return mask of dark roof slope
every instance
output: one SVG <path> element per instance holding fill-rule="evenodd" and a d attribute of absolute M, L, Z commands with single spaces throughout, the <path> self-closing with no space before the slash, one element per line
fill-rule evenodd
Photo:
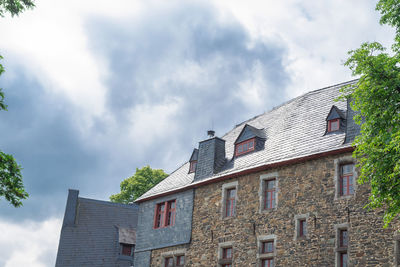
<path fill-rule="evenodd" d="M 351 143 L 345 143 L 345 132 L 340 132 L 329 135 L 325 135 L 326 125 L 326 118 L 334 104 L 340 110 L 347 112 L 347 104 L 345 100 L 336 102 L 334 101 L 340 94 L 339 90 L 344 86 L 355 83 L 356 80 L 324 88 L 310 92 L 289 101 L 265 113 L 255 117 L 238 125 L 222 137 L 226 141 L 225 146 L 227 160 L 221 171 L 214 175 L 201 181 L 212 180 L 224 176 L 265 165 L 308 156 L 315 154 L 337 150 L 343 148 L 350 147 Z M 188 174 L 189 164 L 185 164 L 161 182 L 140 197 L 137 202 L 160 194 L 195 185 L 197 182 L 193 182 L 193 174 Z M 235 142 L 246 124 L 256 129 L 263 129 L 263 134 L 268 137 L 266 140 L 264 149 L 238 157 L 234 157 L 234 148 Z M 352 135 L 357 134 L 353 130 Z M 357 128 L 352 125 L 351 129 Z"/>
<path fill-rule="evenodd" d="M 101 266 L 117 266 L 121 267 L 126 266 L 132 266 L 132 256 L 130 260 L 124 259 L 120 259 L 119 252 L 119 239 L 135 241 L 135 236 L 126 237 L 129 234 L 134 234 L 137 226 L 138 212 L 138 204 L 127 205 L 78 197 L 78 190 L 70 190 L 70 196 L 73 192 L 76 199 L 68 198 L 67 207 L 71 205 L 71 201 L 76 201 L 76 209 L 73 213 L 72 224 L 64 224 L 61 230 L 60 239 L 56 262 L 56 267 Z M 67 209 L 65 217 L 69 217 Z M 123 232 L 125 236 L 118 236 Z"/>

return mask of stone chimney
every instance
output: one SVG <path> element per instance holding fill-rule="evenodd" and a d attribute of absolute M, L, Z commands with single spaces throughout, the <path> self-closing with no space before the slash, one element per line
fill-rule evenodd
<path fill-rule="evenodd" d="M 211 176 L 216 173 L 221 169 L 225 162 L 225 140 L 218 137 L 213 137 L 206 140 L 199 142 L 199 148 L 197 164 L 194 181 L 202 180 Z"/>
<path fill-rule="evenodd" d="M 63 223 L 63 227 L 66 226 L 75 226 L 76 217 L 77 213 L 78 200 L 79 190 L 69 189 L 68 197 L 66 206 L 64 218 Z"/>

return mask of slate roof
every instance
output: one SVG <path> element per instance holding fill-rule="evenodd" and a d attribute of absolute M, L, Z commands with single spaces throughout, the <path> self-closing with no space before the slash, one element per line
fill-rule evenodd
<path fill-rule="evenodd" d="M 194 173 L 188 174 L 189 168 L 189 163 L 184 164 L 170 175 L 139 198 L 139 202 L 144 199 L 187 187 L 210 180 L 260 166 L 271 164 L 344 148 L 351 147 L 351 142 L 359 128 L 355 124 L 352 118 L 347 118 L 347 128 L 351 130 L 351 137 L 346 138 L 346 132 L 339 132 L 324 136 L 326 129 L 326 118 L 334 104 L 344 115 L 349 114 L 353 116 L 355 112 L 347 112 L 348 106 L 346 100 L 334 101 L 340 94 L 339 89 L 347 85 L 355 84 L 357 80 L 347 82 L 312 91 L 280 105 L 265 113 L 243 122 L 220 138 L 225 139 L 226 163 L 220 172 L 200 181 L 193 181 Z M 257 130 L 261 128 L 266 139 L 265 148 L 239 157 L 234 157 L 235 142 L 246 125 L 250 125 Z"/>
<path fill-rule="evenodd" d="M 78 190 L 70 190 L 69 196 L 73 194 L 75 197 L 68 197 L 66 213 L 64 216 L 64 222 L 61 231 L 56 263 L 56 267 L 77 267 L 104 266 L 127 267 L 132 266 L 133 257 L 128 260 L 119 258 L 119 240 L 121 239 L 128 243 L 135 242 L 138 213 L 138 204 L 128 205 L 78 197 Z M 66 218 L 72 215 L 71 223 L 66 223 Z M 77 210 L 69 210 L 68 206 L 74 206 Z"/>

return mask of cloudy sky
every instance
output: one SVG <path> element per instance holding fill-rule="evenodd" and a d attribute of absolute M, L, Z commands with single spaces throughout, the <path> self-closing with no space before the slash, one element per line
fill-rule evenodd
<path fill-rule="evenodd" d="M 206 137 L 206 130 L 213 128 L 219 136 L 232 129 L 234 125 L 270 109 L 287 100 L 306 92 L 352 79 L 350 72 L 343 65 L 348 50 L 357 48 L 362 41 L 378 41 L 390 45 L 393 34 L 392 30 L 378 25 L 379 14 L 374 11 L 375 2 L 362 0 L 265 1 L 162 1 L 36 0 L 37 7 L 14 18 L 0 18 L 0 51 L 6 71 L 0 78 L 0 87 L 4 88 L 9 111 L 0 113 L 0 150 L 14 155 L 23 168 L 24 183 L 30 196 L 22 208 L 14 208 L 0 198 L 0 266 L 54 266 L 60 230 L 68 188 L 80 189 L 80 196 L 106 200 L 111 194 L 119 192 L 119 181 L 133 174 L 136 168 L 148 165 L 170 172 L 189 159 L 192 149 Z"/>

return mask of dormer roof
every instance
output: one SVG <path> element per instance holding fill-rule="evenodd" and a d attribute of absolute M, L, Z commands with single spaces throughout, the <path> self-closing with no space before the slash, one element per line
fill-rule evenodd
<path fill-rule="evenodd" d="M 348 82 L 312 91 L 288 101 L 264 113 L 237 125 L 222 137 L 225 141 L 226 160 L 219 171 L 201 180 L 194 179 L 194 173 L 189 172 L 189 162 L 180 167 L 173 173 L 136 200 L 138 202 L 149 200 L 164 195 L 192 188 L 205 183 L 209 183 L 244 173 L 262 169 L 268 166 L 275 166 L 296 160 L 308 158 L 326 153 L 335 153 L 339 151 L 352 151 L 351 141 L 359 132 L 352 119 L 354 115 L 345 99 L 336 101 L 337 97 L 341 94 L 340 90 L 345 86 L 356 84 L 357 80 Z M 246 140 L 250 136 L 263 140 L 264 148 L 252 153 L 246 153 L 239 157 L 235 157 L 235 148 L 237 144 Z M 333 134 L 325 135 L 327 119 L 341 118 L 345 127 L 343 131 L 337 131 Z M 351 137 L 347 141 L 347 136 Z"/>
<path fill-rule="evenodd" d="M 345 119 L 345 117 L 343 113 L 339 108 L 334 105 L 331 108 L 330 112 L 329 112 L 327 117 L 326 120 L 327 121 L 336 119 L 340 118 L 338 119 Z"/>
<path fill-rule="evenodd" d="M 195 148 L 193 151 L 189 161 L 191 162 L 193 161 L 197 161 L 198 159 L 198 154 L 199 150 Z"/>
<path fill-rule="evenodd" d="M 234 143 L 235 144 L 237 144 L 250 139 L 256 137 L 263 139 L 266 139 L 266 137 L 264 129 L 258 129 L 248 124 L 245 124 L 245 125 Z"/>

